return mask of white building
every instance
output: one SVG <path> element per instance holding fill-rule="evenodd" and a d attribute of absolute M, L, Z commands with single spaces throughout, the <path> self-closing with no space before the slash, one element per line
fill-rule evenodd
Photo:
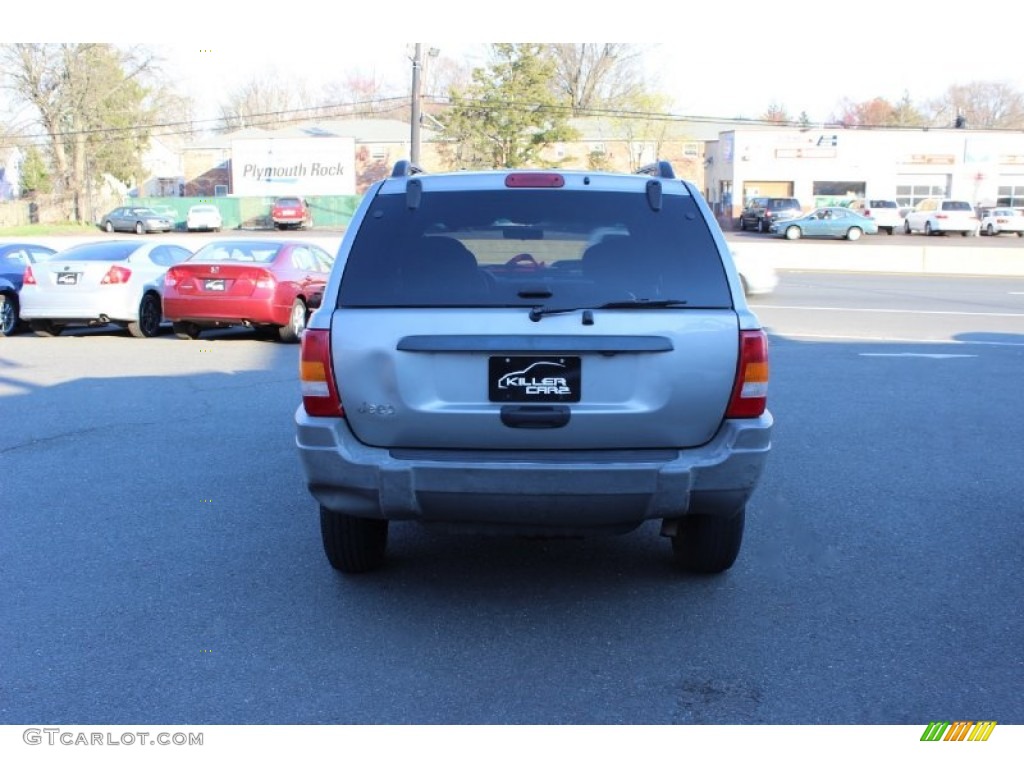
<path fill-rule="evenodd" d="M 927 197 L 953 197 L 981 205 L 1002 205 L 1024 207 L 1024 132 L 931 128 L 871 129 L 813 128 L 801 129 L 755 127 L 722 131 L 717 141 L 707 143 L 705 157 L 705 196 L 720 215 L 735 218 L 751 196 L 796 196 L 806 209 L 855 197 L 895 198 L 901 207 L 911 207 Z"/>

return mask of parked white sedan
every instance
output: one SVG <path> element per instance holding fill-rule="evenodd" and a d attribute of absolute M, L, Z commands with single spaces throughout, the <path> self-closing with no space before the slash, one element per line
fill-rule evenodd
<path fill-rule="evenodd" d="M 223 225 L 221 213 L 216 206 L 209 204 L 198 204 L 190 207 L 186 220 L 186 227 L 187 231 L 219 231 Z"/>
<path fill-rule="evenodd" d="M 25 270 L 20 296 L 22 316 L 38 336 L 58 336 L 66 326 L 77 325 L 97 326 L 113 323 L 127 329 L 134 337 L 152 337 L 158 334 L 164 321 L 162 303 L 164 275 L 168 268 L 187 259 L 192 251 L 158 241 L 126 240 L 89 242 L 59 251 L 47 260 L 30 265 Z"/>
<path fill-rule="evenodd" d="M 992 236 L 1002 233 L 1014 233 L 1020 237 L 1024 237 L 1024 213 L 1016 209 L 1006 207 L 990 209 L 983 212 L 981 222 L 981 234 Z"/>

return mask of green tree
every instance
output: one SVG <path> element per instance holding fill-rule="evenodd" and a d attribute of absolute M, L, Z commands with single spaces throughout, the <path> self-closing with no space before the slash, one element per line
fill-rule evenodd
<path fill-rule="evenodd" d="M 82 221 L 85 213 L 84 199 L 93 181 L 106 172 L 128 183 L 136 178 L 141 170 L 141 155 L 148 144 L 148 128 L 152 115 L 145 105 L 147 90 L 142 81 L 154 61 L 141 49 L 122 51 L 109 44 L 77 43 L 16 43 L 0 46 L 0 59 L 5 85 L 21 103 L 33 108 L 37 122 L 48 138 L 55 190 L 72 195 L 75 219 Z"/>
<path fill-rule="evenodd" d="M 463 90 L 454 88 L 450 92 L 451 106 L 439 117 L 444 127 L 445 152 L 450 163 L 458 167 L 522 167 L 537 164 L 544 149 L 557 142 L 575 139 L 576 133 L 568 122 L 569 111 L 559 103 L 553 87 L 554 65 L 540 44 L 500 44 L 491 45 L 492 62 L 486 67 L 473 70 L 470 86 Z"/>
<path fill-rule="evenodd" d="M 23 195 L 37 193 L 48 193 L 52 191 L 52 179 L 43 156 L 37 147 L 31 146 L 26 151 L 21 164 L 20 175 L 21 190 Z"/>

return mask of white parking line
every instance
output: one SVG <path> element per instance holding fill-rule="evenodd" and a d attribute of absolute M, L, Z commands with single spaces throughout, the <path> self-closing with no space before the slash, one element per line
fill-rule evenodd
<path fill-rule="evenodd" d="M 1016 318 L 1024 318 L 1024 313 L 971 312 L 927 310 L 899 309 L 824 307 L 802 306 L 792 306 L 757 304 L 757 310 L 766 309 L 814 311 L 885 314 L 943 315 L 956 316 Z"/>
<path fill-rule="evenodd" d="M 859 353 L 859 356 L 872 357 L 903 357 L 920 358 L 941 359 L 964 358 L 975 358 L 979 355 L 969 354 L 940 354 L 917 353 L 902 352 L 900 353 Z"/>
<path fill-rule="evenodd" d="M 928 345 L 936 344 L 951 345 L 973 345 L 1019 347 L 1024 347 L 1024 342 L 983 341 L 979 340 L 929 339 L 921 339 L 879 336 L 865 336 L 814 334 L 797 332 L 778 332 L 768 329 L 769 336 L 785 339 L 809 339 L 854 342 L 881 343 L 894 343 Z"/>

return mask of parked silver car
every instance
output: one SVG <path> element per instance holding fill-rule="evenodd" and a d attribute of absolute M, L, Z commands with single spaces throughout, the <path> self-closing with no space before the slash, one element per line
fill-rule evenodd
<path fill-rule="evenodd" d="M 741 545 L 746 507 L 768 456 L 773 419 L 766 409 L 768 370 L 766 334 L 748 306 L 724 236 L 699 191 L 662 161 L 642 174 L 525 170 L 422 174 L 403 160 L 389 178 L 370 187 L 346 232 L 322 302 L 303 336 L 300 358 L 302 401 L 295 414 L 299 455 L 310 492 L 319 503 L 323 545 L 331 565 L 348 574 L 377 568 L 384 562 L 389 521 L 410 521 L 537 536 L 625 533 L 648 520 L 659 520 L 680 567 L 695 572 L 720 572 L 732 566 Z"/>
<path fill-rule="evenodd" d="M 138 206 L 124 206 L 113 209 L 100 220 L 100 228 L 109 233 L 117 231 L 126 232 L 133 232 L 140 235 L 151 232 L 168 232 L 174 229 L 175 223 L 170 216 L 158 213 L 150 208 Z"/>
<path fill-rule="evenodd" d="M 58 252 L 45 261 L 26 267 L 21 294 L 21 314 L 37 335 L 55 336 L 68 326 L 118 324 L 137 337 L 151 337 L 157 335 L 163 322 L 162 297 L 164 275 L 168 268 L 187 259 L 192 252 L 175 244 L 126 239 L 122 240 L 84 243 Z"/>

